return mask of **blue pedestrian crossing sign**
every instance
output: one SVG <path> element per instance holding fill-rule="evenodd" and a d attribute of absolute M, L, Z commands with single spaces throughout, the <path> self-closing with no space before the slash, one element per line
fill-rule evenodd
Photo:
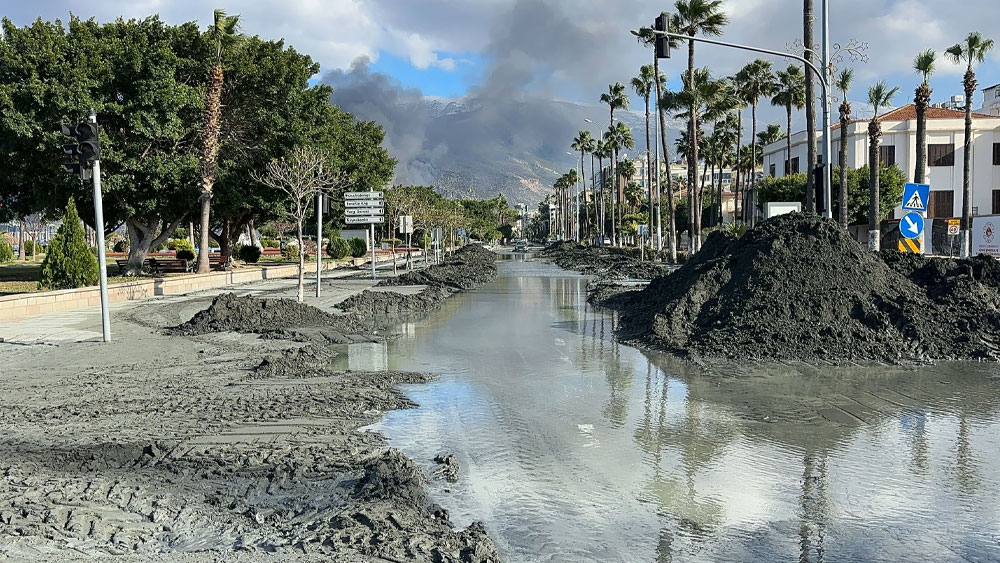
<path fill-rule="evenodd" d="M 923 232 L 924 228 L 924 219 L 919 212 L 911 212 L 904 215 L 900 221 L 899 228 L 903 237 L 910 239 L 918 239 Z"/>
<path fill-rule="evenodd" d="M 925 184 L 918 184 L 908 183 L 904 186 L 902 202 L 902 210 L 913 211 L 926 212 L 929 196 L 930 186 Z"/>

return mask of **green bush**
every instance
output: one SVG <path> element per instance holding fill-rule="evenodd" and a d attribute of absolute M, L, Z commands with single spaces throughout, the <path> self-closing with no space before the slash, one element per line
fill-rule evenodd
<path fill-rule="evenodd" d="M 349 255 L 352 250 L 350 245 L 346 240 L 341 237 L 335 237 L 331 239 L 326 248 L 326 252 L 331 258 L 338 259 L 342 259 Z"/>
<path fill-rule="evenodd" d="M 361 238 L 357 237 L 352 237 L 348 242 L 350 248 L 350 252 L 351 256 L 355 258 L 359 258 L 365 255 L 367 251 L 365 240 Z"/>
<path fill-rule="evenodd" d="M 259 247 L 252 245 L 244 245 L 239 250 L 239 259 L 247 263 L 253 264 L 259 261 L 262 251 Z"/>
<path fill-rule="evenodd" d="M 289 260 L 298 260 L 299 256 L 299 247 L 295 244 L 286 244 L 281 250 L 281 254 L 284 259 Z"/>
<path fill-rule="evenodd" d="M 190 261 L 194 260 L 196 256 L 193 250 L 184 249 L 176 250 L 176 258 L 185 260 Z"/>
<path fill-rule="evenodd" d="M 0 240 L 0 263 L 11 262 L 14 258 L 14 253 L 13 248 L 8 242 L 4 240 Z"/>
<path fill-rule="evenodd" d="M 279 241 L 275 239 L 271 238 L 261 238 L 260 241 L 261 245 L 265 248 L 275 248 L 279 247 Z"/>
<path fill-rule="evenodd" d="M 167 244 L 167 248 L 170 250 L 180 251 L 183 250 L 188 250 L 192 252 L 195 250 L 194 246 L 191 242 L 186 239 L 170 239 Z"/>
<path fill-rule="evenodd" d="M 742 222 L 734 222 L 730 223 L 726 223 L 724 226 L 724 231 L 737 237 L 741 237 L 747 232 L 748 228 L 746 224 Z"/>
<path fill-rule="evenodd" d="M 62 225 L 50 243 L 49 250 L 42 264 L 41 278 L 39 284 L 39 288 L 64 289 L 76 288 L 95 284 L 98 279 L 98 262 L 87 246 L 83 227 L 78 215 L 74 200 L 70 198 L 62 221 Z"/>
<path fill-rule="evenodd" d="M 25 256 L 28 257 L 35 256 L 37 250 L 39 253 L 42 249 L 41 245 L 31 240 L 25 240 L 23 244 L 25 249 Z"/>

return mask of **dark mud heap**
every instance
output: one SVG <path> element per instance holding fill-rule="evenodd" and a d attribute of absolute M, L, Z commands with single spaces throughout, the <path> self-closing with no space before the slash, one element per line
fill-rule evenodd
<path fill-rule="evenodd" d="M 497 274 L 496 259 L 496 254 L 478 245 L 468 245 L 458 249 L 455 253 L 440 264 L 434 265 L 425 269 L 405 273 L 396 277 L 384 280 L 378 285 L 385 286 L 412 285 L 427 285 L 431 287 L 443 287 L 458 290 L 466 290 L 476 288 L 495 279 Z"/>
<path fill-rule="evenodd" d="M 539 254 L 540 258 L 553 263 L 565 269 L 578 271 L 586 275 L 592 275 L 604 280 L 643 279 L 652 279 L 665 274 L 667 270 L 664 266 L 638 260 L 626 255 L 623 250 L 600 247 L 587 247 L 571 241 L 560 241 L 549 246 Z"/>
<path fill-rule="evenodd" d="M 251 296 L 238 296 L 232 293 L 226 293 L 215 298 L 209 307 L 199 312 L 190 320 L 169 331 L 177 335 L 196 335 L 219 332 L 229 332 L 269 334 L 312 327 L 322 327 L 336 330 L 349 334 L 360 334 L 366 332 L 366 327 L 353 317 L 333 315 L 320 310 L 315 307 L 288 299 L 262 299 Z"/>
<path fill-rule="evenodd" d="M 691 357 L 718 357 L 751 361 L 784 360 L 812 360 L 874 362 L 922 361 L 952 359 L 1000 359 L 1000 264 L 986 256 L 964 261 L 868 252 L 835 223 L 812 215 L 790 214 L 767 220 L 741 238 L 713 232 L 700 252 L 673 274 L 653 280 L 646 289 L 612 298 L 607 304 L 623 311 L 623 337 Z"/>

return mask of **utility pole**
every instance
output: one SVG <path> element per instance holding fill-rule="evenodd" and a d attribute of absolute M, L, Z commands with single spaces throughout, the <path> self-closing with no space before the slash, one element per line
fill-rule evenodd
<path fill-rule="evenodd" d="M 99 147 L 97 117 L 94 108 L 90 110 L 89 123 L 93 125 L 92 130 L 80 135 L 82 156 L 86 159 L 92 159 L 93 193 L 95 209 L 95 227 L 97 242 L 97 253 L 99 264 L 100 293 L 102 313 L 102 333 L 104 342 L 111 342 L 111 337 L 106 258 L 104 234 L 103 204 L 102 197 Z"/>
<path fill-rule="evenodd" d="M 323 210 L 324 200 L 322 190 L 317 191 L 317 254 L 316 277 L 316 287 L 315 296 L 319 299 L 321 293 L 322 269 L 322 259 L 323 247 L 322 243 L 323 237 L 322 233 L 323 223 Z"/>

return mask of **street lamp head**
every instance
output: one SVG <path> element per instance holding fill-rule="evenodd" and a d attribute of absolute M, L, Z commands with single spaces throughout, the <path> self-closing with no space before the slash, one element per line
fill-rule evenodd
<path fill-rule="evenodd" d="M 640 36 L 640 32 L 638 30 L 634 29 L 630 30 L 630 33 L 635 36 Z"/>
<path fill-rule="evenodd" d="M 588 118 L 585 118 L 584 121 L 588 123 L 594 123 L 592 119 Z"/>

